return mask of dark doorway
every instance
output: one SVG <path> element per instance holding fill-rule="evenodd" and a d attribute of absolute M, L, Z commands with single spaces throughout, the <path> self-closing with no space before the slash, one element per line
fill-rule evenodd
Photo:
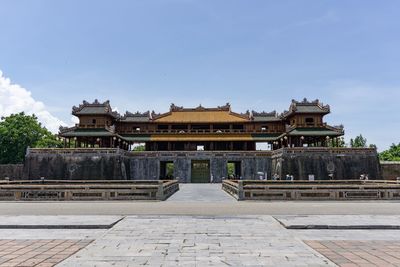
<path fill-rule="evenodd" d="M 197 161 L 192 161 L 191 166 L 191 182 L 194 183 L 209 183 L 210 181 L 210 161 L 206 160 L 195 160 Z"/>
<path fill-rule="evenodd" d="M 172 161 L 161 161 L 160 164 L 160 179 L 163 180 L 170 180 L 174 179 L 174 162 Z"/>
<path fill-rule="evenodd" d="M 241 176 L 241 161 L 228 161 L 227 165 L 227 169 L 228 179 L 239 179 Z"/>

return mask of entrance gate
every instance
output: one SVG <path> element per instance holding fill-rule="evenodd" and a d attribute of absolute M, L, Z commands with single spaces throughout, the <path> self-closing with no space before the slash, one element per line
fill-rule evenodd
<path fill-rule="evenodd" d="M 210 181 L 210 161 L 208 160 L 193 160 L 191 164 L 191 182 L 194 183 L 209 183 Z"/>

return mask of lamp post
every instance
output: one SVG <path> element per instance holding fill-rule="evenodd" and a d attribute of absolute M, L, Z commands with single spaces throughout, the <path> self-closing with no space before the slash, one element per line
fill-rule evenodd
<path fill-rule="evenodd" d="M 115 147 L 115 142 L 117 138 L 115 136 L 111 139 L 113 139 L 113 143 L 112 146 Z"/>
<path fill-rule="evenodd" d="M 77 137 L 74 137 L 74 146 L 76 149 L 77 145 Z"/>

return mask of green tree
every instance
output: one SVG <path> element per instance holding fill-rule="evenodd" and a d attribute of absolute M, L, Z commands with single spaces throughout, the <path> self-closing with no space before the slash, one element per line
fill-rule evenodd
<path fill-rule="evenodd" d="M 229 177 L 231 177 L 235 175 L 235 164 L 231 162 L 230 161 L 227 165 L 228 178 Z"/>
<path fill-rule="evenodd" d="M 380 159 L 386 161 L 400 161 L 400 142 L 398 145 L 394 144 L 392 144 L 392 145 L 388 150 L 384 151 L 379 154 Z"/>
<path fill-rule="evenodd" d="M 337 140 L 337 146 L 342 148 L 345 147 L 346 147 L 346 145 L 344 137 L 342 136 L 343 137 L 339 137 Z"/>
<path fill-rule="evenodd" d="M 346 147 L 346 143 L 345 142 L 344 137 L 340 137 L 336 139 L 332 142 L 328 142 L 328 146 L 331 147 L 339 147 L 341 148 Z"/>
<path fill-rule="evenodd" d="M 358 136 L 353 140 L 354 139 L 350 139 L 350 146 L 353 148 L 366 148 L 367 146 L 367 140 L 368 139 L 364 138 L 361 134 Z"/>
<path fill-rule="evenodd" d="M 13 114 L 7 117 L 2 117 L 0 123 L 0 164 L 11 164 L 23 162 L 27 147 L 62 147 L 62 142 L 58 138 L 41 125 L 38 121 L 36 115 L 26 115 L 22 112 L 17 114 Z"/>
<path fill-rule="evenodd" d="M 138 151 L 136 152 L 145 151 L 145 145 L 137 145 L 139 146 L 135 146 L 132 150 L 133 151 Z"/>

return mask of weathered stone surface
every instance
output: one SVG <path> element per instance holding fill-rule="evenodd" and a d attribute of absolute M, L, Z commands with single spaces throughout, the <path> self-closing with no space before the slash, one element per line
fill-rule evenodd
<path fill-rule="evenodd" d="M 3 179 L 7 177 L 14 180 L 21 179 L 23 174 L 23 164 L 0 164 L 0 179 Z"/>
<path fill-rule="evenodd" d="M 396 177 L 400 177 L 400 162 L 381 162 L 382 174 L 383 179 L 386 180 L 394 180 L 398 178 Z"/>
<path fill-rule="evenodd" d="M 259 173 L 263 172 L 269 180 L 275 173 L 283 180 L 286 174 L 293 175 L 295 180 L 309 180 L 309 175 L 313 174 L 316 180 L 330 179 L 330 173 L 334 179 L 358 179 L 361 174 L 368 174 L 370 179 L 381 179 L 380 167 L 376 151 L 372 149 L 343 149 L 321 148 L 287 148 L 271 152 L 261 152 L 257 151 L 249 152 L 213 152 L 209 151 L 193 152 L 128 152 L 116 149 L 98 150 L 94 149 L 62 150 L 38 150 L 32 149 L 27 155 L 24 170 L 24 176 L 28 179 L 39 179 L 43 176 L 47 179 L 63 179 L 72 180 L 77 179 L 94 180 L 98 179 L 113 180 L 152 180 L 160 178 L 160 162 L 174 162 L 174 175 L 181 183 L 187 183 L 191 181 L 191 164 L 193 160 L 207 160 L 210 164 L 210 182 L 213 176 L 213 182 L 220 182 L 227 177 L 227 162 L 238 162 L 240 166 L 242 179 L 259 179 Z"/>
<path fill-rule="evenodd" d="M 43 177 L 48 180 L 79 180 L 83 179 L 88 180 L 125 180 L 129 178 L 129 171 L 130 167 L 129 160 L 121 154 L 97 154 L 94 149 L 92 154 L 87 154 L 76 153 L 64 154 L 53 153 L 37 154 L 29 154 L 26 156 L 24 168 L 24 177 L 31 179 L 39 179 Z"/>
<path fill-rule="evenodd" d="M 283 180 L 287 174 L 293 175 L 295 180 L 308 180 L 310 175 L 314 175 L 316 180 L 326 180 L 330 179 L 330 175 L 336 180 L 359 179 L 362 174 L 368 175 L 369 179 L 381 179 L 380 167 L 377 152 L 373 149 L 328 149 L 323 148 L 319 149 L 297 149 L 281 150 L 279 154 L 275 155 L 273 165 L 275 171 Z"/>

